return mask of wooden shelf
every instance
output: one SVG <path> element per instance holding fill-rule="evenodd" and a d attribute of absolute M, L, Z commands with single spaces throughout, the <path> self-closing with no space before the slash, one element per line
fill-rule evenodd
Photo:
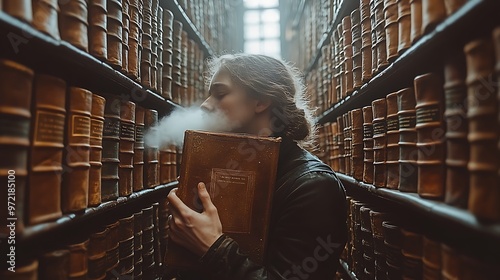
<path fill-rule="evenodd" d="M 63 41 L 59 41 L 35 29 L 30 25 L 0 11 L 0 57 L 14 60 L 27 66 L 38 72 L 57 76 L 65 80 L 69 85 L 82 87 L 97 93 L 104 93 L 118 95 L 123 99 L 132 101 L 146 108 L 158 110 L 161 116 L 166 114 L 175 108 L 180 106 L 152 91 L 144 87 L 121 72 L 114 69 L 109 65 L 101 61 L 89 54 Z"/>
<path fill-rule="evenodd" d="M 413 80 L 415 76 L 431 71 L 442 72 L 442 61 L 446 54 L 454 47 L 461 49 L 464 44 L 472 39 L 483 36 L 491 36 L 491 31 L 494 26 L 499 24 L 499 19 L 497 14 L 500 9 L 500 2 L 495 0 L 469 0 L 464 6 L 441 23 L 432 31 L 425 35 L 387 67 L 362 86 L 361 88 L 334 105 L 317 118 L 317 122 L 321 124 L 332 121 L 350 110 L 370 105 L 373 100 L 384 97 L 388 94 L 409 86 L 413 86 Z"/>
<path fill-rule="evenodd" d="M 343 271 L 345 275 L 349 277 L 349 279 L 354 280 L 358 280 L 358 279 L 354 273 L 350 270 L 348 265 L 344 260 L 340 259 L 339 260 L 339 264 L 340 262 L 339 269 Z"/>
<path fill-rule="evenodd" d="M 448 241 L 459 244 L 466 244 L 471 247 L 465 250 L 470 250 L 476 253 L 500 257 L 500 252 L 496 249 L 500 247 L 500 223 L 492 224 L 483 223 L 477 220 L 475 216 L 466 210 L 448 205 L 443 202 L 421 198 L 417 193 L 407 193 L 396 190 L 384 188 L 378 188 L 372 185 L 360 182 L 353 178 L 344 174 L 336 173 L 344 185 L 348 193 L 357 193 L 361 192 L 377 199 L 382 199 L 382 203 L 390 202 L 415 214 L 416 215 L 408 218 L 409 220 L 414 219 L 428 222 L 432 224 L 434 230 L 448 237 Z"/>
<path fill-rule="evenodd" d="M 328 43 L 334 31 L 345 16 L 350 15 L 351 12 L 359 6 L 359 1 L 343 0 L 334 17 L 332 24 L 328 28 L 327 34 L 325 32 L 320 39 L 315 52 L 308 66 L 304 71 L 305 77 L 313 70 L 317 63 L 321 55 L 321 48 Z"/>
<path fill-rule="evenodd" d="M 201 33 L 188 16 L 181 6 L 179 5 L 178 0 L 160 0 L 160 5 L 162 8 L 170 10 L 174 14 L 174 19 L 179 21 L 183 23 L 183 29 L 188 33 L 189 37 L 193 39 L 202 46 L 203 50 L 208 57 L 213 56 L 214 52 Z"/>

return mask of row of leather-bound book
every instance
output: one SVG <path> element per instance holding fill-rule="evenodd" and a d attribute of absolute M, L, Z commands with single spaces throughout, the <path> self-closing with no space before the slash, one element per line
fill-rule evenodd
<path fill-rule="evenodd" d="M 436 25 L 455 12 L 464 4 L 467 0 L 360 0 L 359 8 L 354 9 L 350 15 L 343 18 L 333 31 L 330 39 L 330 43 L 322 47 L 318 67 L 312 71 L 309 77 L 310 90 L 315 104 L 324 111 L 358 89 L 385 68 L 406 50 L 414 44 L 425 34 L 433 30 Z"/>
<path fill-rule="evenodd" d="M 175 146 L 170 145 L 158 146 L 145 144 L 144 137 L 146 132 L 154 133 L 158 119 L 157 111 L 140 107 L 132 101 L 114 95 L 93 93 L 86 89 L 67 85 L 65 81 L 53 76 L 37 73 L 27 67 L 10 60 L 0 59 L 0 153 L 2 157 L 0 172 L 0 177 L 6 181 L 9 174 L 14 173 L 16 185 L 16 215 L 18 219 L 17 230 L 22 232 L 24 223 L 30 225 L 57 219 L 64 213 L 83 211 L 88 207 L 98 206 L 100 203 L 126 196 L 143 189 L 150 188 L 176 180 L 180 156 Z M 7 202 L 7 190 L 1 192 L 0 197 Z M 7 209 L 3 209 L 0 218 L 7 219 Z M 3 228 L 0 233 L 6 233 Z"/>
<path fill-rule="evenodd" d="M 118 69 L 147 88 L 153 89 L 164 97 L 186 106 L 193 104 L 202 99 L 204 84 L 202 78 L 204 54 L 199 46 L 188 34 L 183 28 L 182 22 L 175 20 L 172 12 L 159 6 L 159 0 L 76 0 L 72 1 L 50 0 L 2 0 L 3 4 L 0 10 L 31 24 L 34 28 L 56 39 L 65 41 Z"/>
<path fill-rule="evenodd" d="M 438 233 L 412 220 L 397 214 L 387 206 L 377 205 L 368 201 L 360 200 L 348 197 L 348 224 L 349 230 L 348 241 L 341 257 L 360 280 L 379 279 L 498 279 L 500 275 L 497 264 L 481 256 L 473 255 L 454 245 L 445 240 L 441 240 Z"/>
<path fill-rule="evenodd" d="M 42 253 L 34 259 L 21 261 L 16 268 L 16 272 L 4 271 L 1 275 L 7 277 L 1 279 L 39 280 L 83 279 L 87 280 L 108 279 L 154 279 L 161 274 L 163 259 L 166 250 L 167 234 L 167 224 L 168 212 L 165 198 L 159 203 L 155 203 L 135 213 L 124 215 L 106 224 L 98 225 L 85 235 L 75 233 L 74 240 L 68 244 L 59 244 L 58 247 Z"/>
<path fill-rule="evenodd" d="M 450 52 L 447 57 L 442 72 L 427 73 L 416 77 L 412 86 L 390 93 L 384 98 L 374 100 L 371 105 L 352 110 L 337 118 L 336 122 L 328 123 L 323 126 L 321 142 L 324 160 L 330 163 L 334 170 L 351 176 L 358 180 L 380 187 L 385 187 L 406 192 L 416 192 L 424 198 L 443 199 L 446 203 L 459 207 L 468 209 L 481 220 L 500 222 L 500 143 L 499 139 L 500 123 L 500 94 L 497 83 L 500 73 L 500 27 L 493 30 L 493 36 L 474 40 L 466 44 L 462 51 Z"/>

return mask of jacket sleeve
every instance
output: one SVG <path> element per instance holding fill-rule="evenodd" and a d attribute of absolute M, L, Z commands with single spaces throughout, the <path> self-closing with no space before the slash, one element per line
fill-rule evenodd
<path fill-rule="evenodd" d="M 338 265 L 338 259 L 347 239 L 345 196 L 343 188 L 334 175 L 326 172 L 312 172 L 302 176 L 288 189 L 277 189 L 275 193 L 268 244 L 268 253 L 264 266 L 255 263 L 239 250 L 238 244 L 232 239 L 224 235 L 215 242 L 208 251 L 200 260 L 204 272 L 212 279 L 242 280 L 251 279 L 296 280 L 301 279 L 316 280 L 333 279 Z"/>

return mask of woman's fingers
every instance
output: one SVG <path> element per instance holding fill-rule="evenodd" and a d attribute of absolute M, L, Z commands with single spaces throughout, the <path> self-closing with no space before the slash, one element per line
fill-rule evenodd
<path fill-rule="evenodd" d="M 202 203 L 204 210 L 205 211 L 210 213 L 211 212 L 216 211 L 216 209 L 213 203 L 212 202 L 209 194 L 204 183 L 203 182 L 199 182 L 201 183 L 198 183 L 198 194 Z"/>

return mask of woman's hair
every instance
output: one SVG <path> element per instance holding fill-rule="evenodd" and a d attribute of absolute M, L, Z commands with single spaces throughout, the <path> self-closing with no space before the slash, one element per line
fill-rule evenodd
<path fill-rule="evenodd" d="M 308 101 L 305 95 L 306 89 L 299 70 L 287 63 L 271 57 L 263 55 L 249 54 L 240 53 L 238 54 L 228 54 L 212 58 L 208 62 L 209 70 L 206 77 L 207 83 L 210 83 L 212 78 L 216 72 L 223 68 L 228 71 L 233 81 L 243 86 L 247 93 L 256 98 L 266 97 L 271 99 L 272 127 L 274 135 L 287 137 L 298 142 L 301 146 L 311 148 L 316 132 L 312 111 L 309 106 Z"/>

